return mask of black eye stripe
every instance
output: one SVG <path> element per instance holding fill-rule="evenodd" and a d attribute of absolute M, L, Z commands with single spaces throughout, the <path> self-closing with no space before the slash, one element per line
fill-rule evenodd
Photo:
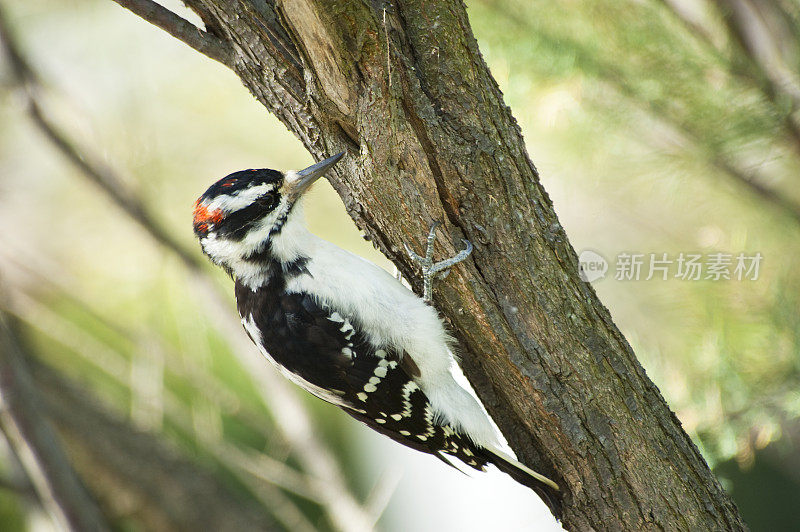
<path fill-rule="evenodd" d="M 216 229 L 218 234 L 227 238 L 234 240 L 241 240 L 253 226 L 266 216 L 278 206 L 280 202 L 280 195 L 274 192 L 271 192 L 260 197 L 248 206 L 228 214 L 218 225 Z"/>
<path fill-rule="evenodd" d="M 246 234 L 252 225 L 262 218 L 266 214 L 263 207 L 256 202 L 246 207 L 231 213 L 226 216 L 217 227 L 217 233 L 228 238 L 235 240 L 241 240 Z"/>

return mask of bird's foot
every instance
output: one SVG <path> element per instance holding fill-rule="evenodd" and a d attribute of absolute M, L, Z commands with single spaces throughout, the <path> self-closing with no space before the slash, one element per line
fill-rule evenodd
<path fill-rule="evenodd" d="M 451 267 L 467 258 L 471 252 L 473 248 L 472 244 L 466 240 L 463 241 L 467 247 L 454 256 L 450 258 L 437 262 L 433 262 L 434 243 L 436 236 L 436 230 L 439 226 L 441 222 L 435 221 L 432 225 L 429 231 L 425 256 L 421 256 L 414 252 L 408 245 L 404 244 L 406 251 L 413 261 L 420 263 L 423 275 L 423 298 L 425 302 L 430 302 L 432 298 L 432 280 L 439 274 L 438 278 L 442 279 L 447 276 Z"/>

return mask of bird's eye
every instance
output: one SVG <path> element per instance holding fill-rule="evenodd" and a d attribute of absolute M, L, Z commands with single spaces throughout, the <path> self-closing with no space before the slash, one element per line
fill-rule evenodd
<path fill-rule="evenodd" d="M 275 208 L 278 203 L 278 196 L 273 193 L 267 193 L 258 198 L 257 203 L 267 210 L 271 210 Z"/>

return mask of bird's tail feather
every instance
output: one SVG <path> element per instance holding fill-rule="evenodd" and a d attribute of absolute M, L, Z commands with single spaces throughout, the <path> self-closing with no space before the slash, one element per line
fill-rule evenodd
<path fill-rule="evenodd" d="M 516 481 L 534 490 L 545 503 L 556 518 L 560 520 L 562 511 L 560 490 L 557 484 L 550 479 L 534 471 L 499 449 L 488 447 L 483 447 L 485 454 L 484 458 Z"/>

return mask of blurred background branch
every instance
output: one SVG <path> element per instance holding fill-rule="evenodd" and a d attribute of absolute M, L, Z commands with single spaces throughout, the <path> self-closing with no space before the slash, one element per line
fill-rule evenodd
<path fill-rule="evenodd" d="M 723 175 L 765 201 L 768 207 L 791 217 L 800 225 L 800 201 L 768 184 L 769 176 L 761 175 L 761 168 L 747 166 L 737 159 L 736 154 L 728 152 L 724 144 L 714 142 L 703 130 L 704 124 L 687 117 L 684 110 L 667 99 L 655 97 L 657 93 L 643 91 L 639 79 L 632 77 L 624 71 L 624 65 L 596 54 L 584 44 L 568 37 L 551 35 L 529 23 L 528 19 L 520 18 L 517 13 L 509 10 L 505 3 L 483 0 L 505 16 L 506 23 L 519 27 L 529 33 L 536 33 L 538 38 L 552 41 L 562 48 L 564 54 L 571 54 L 583 72 L 603 82 L 632 108 L 639 109 L 648 116 L 645 120 L 639 119 L 634 122 L 638 127 L 652 129 L 652 122 L 657 122 L 660 131 L 668 132 L 673 141 L 688 150 L 701 150 L 700 156 Z M 707 32 L 700 29 L 700 23 L 692 19 L 679 7 L 687 2 L 681 0 L 666 3 L 693 33 L 688 38 L 705 45 L 706 51 L 737 79 L 761 92 L 773 107 L 772 112 L 783 114 L 782 128 L 787 136 L 796 141 L 791 144 L 800 157 L 800 130 L 791 112 L 784 112 L 781 108 L 780 94 L 774 85 L 767 84 L 754 64 L 742 71 L 719 53 L 708 40 Z M 652 134 L 647 131 L 641 131 L 645 135 Z"/>
<path fill-rule="evenodd" d="M 31 379 L 26 366 L 26 356 L 20 346 L 15 333 L 4 312 L 0 311 L 0 429 L 25 470 L 41 501 L 56 523 L 64 529 L 78 531 L 102 531 L 108 528 L 100 512 L 74 472 L 61 445 L 41 407 L 37 389 Z"/>
<path fill-rule="evenodd" d="M 192 254 L 168 234 L 158 221 L 148 211 L 142 200 L 124 182 L 111 167 L 100 158 L 84 149 L 78 148 L 76 143 L 62 130 L 58 128 L 44 110 L 41 101 L 44 88 L 39 81 L 40 77 L 29 63 L 13 36 L 11 30 L 2 10 L 0 10 L 0 42 L 6 57 L 15 75 L 13 82 L 23 96 L 30 118 L 41 132 L 68 161 L 77 167 L 82 175 L 96 186 L 127 215 L 135 221 L 157 242 L 178 256 L 189 269 L 201 271 L 203 266 L 197 254 Z"/>
<path fill-rule="evenodd" d="M 42 393 L 45 412 L 63 436 L 76 467 L 93 493 L 101 494 L 104 512 L 116 519 L 126 518 L 136 521 L 147 530 L 217 530 L 230 529 L 249 531 L 277 529 L 273 519 L 260 505 L 232 492 L 213 475 L 181 456 L 151 434 L 132 428 L 130 424 L 105 411 L 76 385 L 51 368 L 38 361 L 32 365 L 34 381 Z M 294 507 L 283 495 L 267 501 L 268 508 Z M 295 519 L 283 523 L 287 528 L 295 525 Z"/>

